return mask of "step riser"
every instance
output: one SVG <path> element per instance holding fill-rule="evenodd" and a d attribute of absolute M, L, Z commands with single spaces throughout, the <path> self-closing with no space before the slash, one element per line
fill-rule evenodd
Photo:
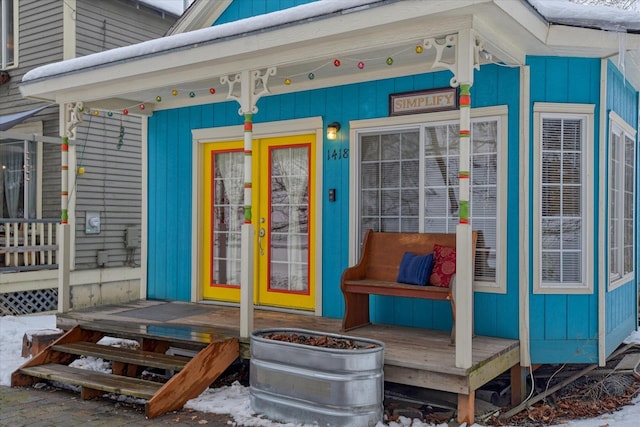
<path fill-rule="evenodd" d="M 211 333 L 207 338 L 200 331 L 196 346 L 200 349 L 193 358 L 163 354 L 175 341 L 186 341 L 182 336 L 166 337 L 168 328 L 162 329 L 163 336 L 133 334 L 129 337 L 122 333 L 117 336 L 124 338 L 142 340 L 142 350 L 137 350 L 107 346 L 96 343 L 109 332 L 102 329 L 98 326 L 90 329 L 85 326 L 76 326 L 12 374 L 12 386 L 26 386 L 42 379 L 81 387 L 81 398 L 86 399 L 94 398 L 106 393 L 110 393 L 146 399 L 145 412 L 149 419 L 170 411 L 180 409 L 188 400 L 198 396 L 235 360 L 239 357 L 238 339 L 226 337 L 218 333 Z M 79 356 L 92 356 L 112 362 L 112 374 L 81 369 L 67 366 Z M 145 368 L 157 368 L 177 373 L 165 384 L 145 380 L 135 377 Z M 210 341 L 202 347 L 205 338 Z"/>

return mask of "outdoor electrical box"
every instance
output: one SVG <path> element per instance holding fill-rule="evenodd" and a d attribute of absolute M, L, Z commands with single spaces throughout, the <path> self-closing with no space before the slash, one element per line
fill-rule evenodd
<path fill-rule="evenodd" d="M 99 212 L 86 212 L 85 233 L 88 234 L 99 234 L 101 230 L 101 221 Z"/>
<path fill-rule="evenodd" d="M 140 248 L 141 233 L 141 229 L 137 226 L 129 226 L 125 228 L 125 249 L 131 249 Z"/>

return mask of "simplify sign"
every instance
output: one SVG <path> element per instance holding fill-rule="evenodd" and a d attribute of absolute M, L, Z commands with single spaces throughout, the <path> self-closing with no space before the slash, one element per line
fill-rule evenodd
<path fill-rule="evenodd" d="M 457 88 L 445 88 L 443 89 L 430 90 L 395 94 L 391 94 L 390 97 L 389 115 L 393 116 L 397 115 L 412 114 L 457 109 L 458 105 Z"/>

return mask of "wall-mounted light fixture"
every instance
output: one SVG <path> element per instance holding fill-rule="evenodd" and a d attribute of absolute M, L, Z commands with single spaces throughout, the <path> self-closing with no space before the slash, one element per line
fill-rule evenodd
<path fill-rule="evenodd" d="M 337 138 L 337 134 L 340 129 L 340 124 L 337 122 L 331 122 L 327 127 L 327 131 L 326 136 L 328 140 L 334 140 Z"/>

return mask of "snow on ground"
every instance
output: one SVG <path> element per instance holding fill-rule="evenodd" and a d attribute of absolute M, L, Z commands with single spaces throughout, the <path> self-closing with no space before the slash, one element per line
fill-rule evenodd
<path fill-rule="evenodd" d="M 308 427 L 291 424 L 283 424 L 269 421 L 258 416 L 252 411 L 249 400 L 249 388 L 236 383 L 230 386 L 206 390 L 197 398 L 190 400 L 184 407 L 203 412 L 227 414 L 234 418 L 238 426 L 271 427 Z M 56 329 L 56 319 L 54 315 L 41 315 L 39 316 L 8 316 L 0 317 L 0 386 L 10 386 L 10 374 L 29 359 L 21 358 L 22 342 L 25 333 L 46 329 Z M 565 423 L 561 427 L 637 427 L 640 416 L 640 396 L 633 400 L 636 405 L 630 405 L 613 414 L 606 414 L 596 418 Z M 376 427 L 431 427 L 435 425 L 409 419 L 402 418 L 400 423 L 395 422 L 385 423 L 379 422 Z M 82 368 L 100 371 L 109 370 L 101 359 L 87 358 L 82 360 Z M 624 342 L 640 344 L 640 331 L 635 331 Z M 123 340 L 105 338 L 103 343 L 112 345 L 127 344 Z M 472 427 L 482 427 L 475 423 Z M 446 427 L 445 423 L 437 427 Z"/>

